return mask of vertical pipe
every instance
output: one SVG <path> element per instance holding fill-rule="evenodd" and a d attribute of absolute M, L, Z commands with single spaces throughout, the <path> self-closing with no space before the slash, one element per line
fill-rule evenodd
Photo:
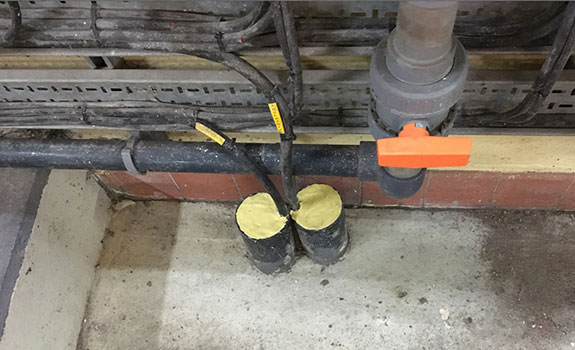
<path fill-rule="evenodd" d="M 457 13 L 458 1 L 408 1 L 400 3 L 397 26 L 388 39 L 388 53 L 386 61 L 388 68 L 395 77 L 405 82 L 413 84 L 428 84 L 439 80 L 449 73 L 453 64 L 455 49 L 455 42 L 453 38 L 453 29 Z"/>
<path fill-rule="evenodd" d="M 375 49 L 370 70 L 371 88 L 375 108 L 367 119 L 374 136 L 392 136 L 381 125 L 399 133 L 407 123 L 414 123 L 433 132 L 448 118 L 450 108 L 455 104 L 462 91 L 467 72 L 466 56 L 462 47 L 453 36 L 453 32 L 458 6 L 458 1 L 400 1 L 397 26 L 387 39 Z M 418 191 L 424 181 L 425 169 L 408 169 L 388 167 L 381 167 L 377 172 L 380 188 L 390 197 L 400 199 L 410 197 Z"/>

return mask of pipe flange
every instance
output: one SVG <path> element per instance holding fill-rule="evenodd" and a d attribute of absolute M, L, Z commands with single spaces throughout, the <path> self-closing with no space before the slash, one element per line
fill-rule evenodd
<path fill-rule="evenodd" d="M 450 109 L 454 106 L 461 97 L 468 72 L 468 63 L 465 51 L 462 45 L 457 40 L 454 62 L 451 71 L 442 79 L 434 83 L 423 85 L 410 84 L 397 79 L 389 70 L 386 63 L 387 50 L 385 41 L 382 41 L 374 51 L 371 62 L 370 75 L 371 94 L 375 102 L 375 110 L 380 119 L 394 131 L 399 132 L 404 124 L 409 121 L 422 123 L 427 125 L 429 130 L 434 130 L 446 119 Z"/>
<path fill-rule="evenodd" d="M 395 131 L 379 117 L 375 108 L 375 102 L 372 98 L 370 102 L 366 119 L 370 131 L 376 140 L 384 138 L 394 137 L 398 136 L 398 132 Z M 439 126 L 432 130 L 428 130 L 431 136 L 447 136 L 453 126 L 455 121 L 461 113 L 461 107 L 458 103 L 450 109 L 447 116 Z M 406 121 L 406 123 L 413 122 L 411 121 Z"/>
<path fill-rule="evenodd" d="M 371 99 L 366 117 L 368 126 L 371 133 L 376 140 L 385 138 L 396 137 L 398 134 L 398 132 L 394 131 L 379 118 L 375 109 L 375 102 Z"/>
<path fill-rule="evenodd" d="M 390 35 L 387 40 L 386 63 L 389 70 L 396 78 L 409 84 L 422 85 L 431 84 L 440 80 L 450 72 L 454 61 L 454 57 L 457 45 L 457 40 L 453 36 L 451 48 L 442 56 L 431 62 L 427 62 L 417 61 L 413 62 L 399 52 L 395 46 L 394 35 Z"/>
<path fill-rule="evenodd" d="M 416 194 L 422 186 L 426 173 L 426 169 L 408 169 L 410 170 L 414 170 L 414 173 L 407 177 L 403 177 L 397 176 L 391 173 L 394 169 L 385 167 L 377 167 L 376 172 L 377 178 L 380 189 L 389 197 L 395 199 L 406 199 Z"/>

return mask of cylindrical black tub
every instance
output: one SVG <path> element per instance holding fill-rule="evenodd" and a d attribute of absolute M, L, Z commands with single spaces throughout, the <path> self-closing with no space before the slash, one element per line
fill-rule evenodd
<path fill-rule="evenodd" d="M 298 198 L 300 198 L 300 210 L 308 210 L 308 215 L 310 210 L 314 210 L 313 204 L 306 208 L 306 200 L 310 200 L 316 202 L 320 202 L 328 198 L 321 195 L 315 195 L 311 197 L 300 195 L 308 188 L 312 186 L 323 186 L 324 189 L 329 189 L 332 199 L 337 201 L 339 212 L 333 212 L 330 214 L 338 216 L 329 223 L 324 223 L 328 226 L 310 228 L 297 221 L 301 217 L 295 213 L 292 216 L 297 233 L 306 252 L 306 255 L 315 262 L 324 265 L 328 265 L 336 263 L 344 255 L 349 243 L 349 237 L 345 227 L 345 218 L 343 204 L 339 195 L 331 186 L 319 184 L 315 184 L 307 187 L 298 193 Z"/>
<path fill-rule="evenodd" d="M 242 230 L 238 221 L 238 211 L 241 205 L 241 203 L 236 212 L 236 223 L 241 234 L 243 240 L 247 249 L 249 259 L 259 270 L 266 274 L 279 273 L 289 271 L 295 262 L 295 246 L 294 235 L 291 220 L 287 219 L 284 226 L 280 230 L 269 237 L 260 239 L 254 238 Z"/>
<path fill-rule="evenodd" d="M 315 262 L 324 265 L 328 265 L 336 263 L 344 255 L 349 243 L 349 238 L 345 226 L 345 217 L 343 209 L 337 220 L 326 228 L 317 230 L 308 230 L 298 224 L 294 221 L 298 235 L 306 252 L 306 255 Z"/>

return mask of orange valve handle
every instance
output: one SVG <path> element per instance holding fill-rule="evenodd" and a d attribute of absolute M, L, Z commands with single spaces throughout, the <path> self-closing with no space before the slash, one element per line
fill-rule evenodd
<path fill-rule="evenodd" d="M 468 164 L 471 151 L 472 140 L 468 138 L 430 136 L 428 131 L 424 128 L 418 127 L 415 123 L 405 124 L 398 137 L 381 139 L 377 140 L 377 150 L 378 162 L 379 166 L 406 168 L 419 168 L 442 167 L 463 166 Z"/>

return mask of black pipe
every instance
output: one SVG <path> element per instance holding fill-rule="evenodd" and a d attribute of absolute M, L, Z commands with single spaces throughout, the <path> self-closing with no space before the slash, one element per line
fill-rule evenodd
<path fill-rule="evenodd" d="M 133 148 L 133 161 L 137 169 L 142 172 L 179 172 L 202 173 L 250 173 L 257 169 L 259 175 L 263 180 L 263 174 L 281 174 L 280 152 L 280 144 L 235 144 L 234 148 L 237 152 L 231 152 L 214 142 L 183 142 L 140 140 Z M 0 139 L 0 167 L 103 170 L 122 171 L 126 170 L 121 153 L 127 142 L 120 140 L 80 140 L 58 139 Z M 377 163 L 376 143 L 372 142 L 361 142 L 359 146 L 323 145 L 294 145 L 293 154 L 293 174 L 347 177 L 357 177 L 362 181 L 377 181 L 381 190 L 392 198 L 406 198 L 416 193 L 423 182 L 425 171 L 418 174 L 416 183 L 407 194 L 399 191 L 405 190 L 405 184 L 397 181 L 390 181 L 389 177 L 381 176 L 381 169 Z M 254 163 L 248 168 L 237 155 L 239 151 L 245 162 Z M 272 187 L 266 186 L 268 190 Z"/>
<path fill-rule="evenodd" d="M 0 139 L 0 167 L 111 170 L 126 170 L 121 158 L 121 151 L 125 144 L 123 140 L 81 140 L 59 139 Z M 134 163 L 140 171 L 165 172 L 229 173 L 248 173 L 248 169 L 232 155 L 216 143 L 208 142 L 180 142 L 141 140 L 136 145 L 133 153 Z M 294 145 L 294 173 L 298 175 L 322 175 L 346 177 L 357 177 L 365 181 L 376 181 L 375 169 L 377 165 L 375 143 L 367 142 L 357 146 L 323 145 Z M 240 144 L 250 158 L 259 163 L 270 174 L 280 174 L 280 149 L 278 144 Z"/>

